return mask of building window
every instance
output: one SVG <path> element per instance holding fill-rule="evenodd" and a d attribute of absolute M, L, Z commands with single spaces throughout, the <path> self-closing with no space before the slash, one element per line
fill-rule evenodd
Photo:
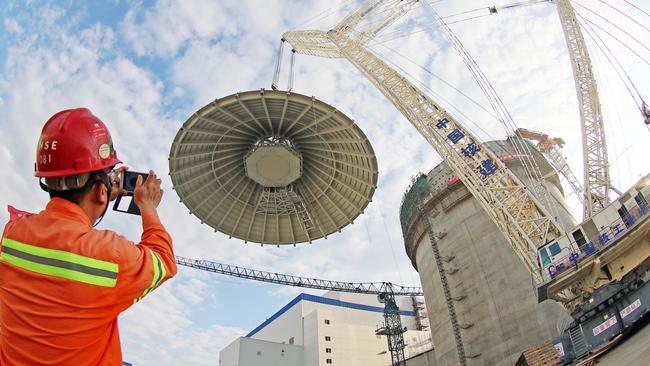
<path fill-rule="evenodd" d="M 332 349 L 330 348 L 326 348 L 325 351 L 327 353 L 332 353 Z"/>
<path fill-rule="evenodd" d="M 331 337 L 329 336 L 325 336 L 325 341 L 331 341 Z"/>
<path fill-rule="evenodd" d="M 330 324 L 330 320 L 326 319 L 325 318 L 324 322 L 327 326 L 328 325 Z"/>
<path fill-rule="evenodd" d="M 289 338 L 289 343 L 290 345 L 294 344 L 294 337 L 290 337 L 292 338 Z"/>
<path fill-rule="evenodd" d="M 330 358 L 326 359 L 326 364 L 332 364 L 332 359 L 328 359 Z"/>

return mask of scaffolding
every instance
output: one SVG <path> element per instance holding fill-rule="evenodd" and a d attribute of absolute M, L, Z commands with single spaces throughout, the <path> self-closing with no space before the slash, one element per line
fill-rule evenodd
<path fill-rule="evenodd" d="M 403 196 L 400 208 L 400 221 L 402 226 L 403 232 L 405 232 L 414 212 L 422 202 L 422 200 L 430 194 L 431 189 L 429 184 L 427 175 L 423 173 L 419 173 L 416 177 L 414 177 L 411 184 Z"/>

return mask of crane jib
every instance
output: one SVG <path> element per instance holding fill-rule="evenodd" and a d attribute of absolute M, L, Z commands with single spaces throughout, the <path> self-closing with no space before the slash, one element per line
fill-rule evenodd
<path fill-rule="evenodd" d="M 299 287 L 342 292 L 369 294 L 380 294 L 391 293 L 398 296 L 423 296 L 422 288 L 397 285 L 390 282 L 348 282 L 319 279 L 290 275 L 258 270 L 225 264 L 204 260 L 198 260 L 176 256 L 176 262 L 180 265 L 210 272 L 263 282 Z"/>

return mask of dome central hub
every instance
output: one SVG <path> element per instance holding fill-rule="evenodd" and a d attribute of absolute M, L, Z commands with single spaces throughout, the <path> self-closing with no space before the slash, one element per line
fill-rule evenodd
<path fill-rule="evenodd" d="M 244 158 L 246 175 L 264 187 L 285 187 L 301 177 L 302 173 L 302 156 L 286 143 L 267 143 L 265 142 L 254 146 Z"/>

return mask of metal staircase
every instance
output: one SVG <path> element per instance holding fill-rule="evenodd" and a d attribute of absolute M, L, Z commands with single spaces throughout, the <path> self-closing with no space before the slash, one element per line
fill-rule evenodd
<path fill-rule="evenodd" d="M 579 358 L 588 353 L 589 350 L 580 325 L 569 329 L 569 333 L 576 357 Z"/>

